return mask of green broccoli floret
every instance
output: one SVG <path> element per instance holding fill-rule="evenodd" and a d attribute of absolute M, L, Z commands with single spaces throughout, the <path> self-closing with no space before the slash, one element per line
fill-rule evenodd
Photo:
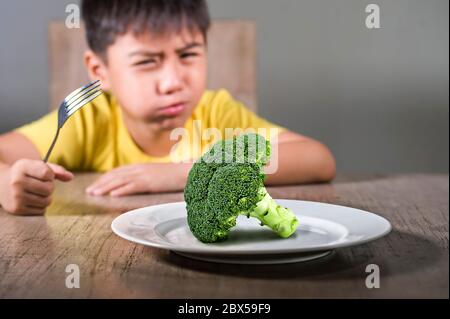
<path fill-rule="evenodd" d="M 220 140 L 194 164 L 189 174 L 187 183 L 184 192 L 184 197 L 187 204 L 187 220 L 191 231 L 198 240 L 209 243 L 225 240 L 228 236 L 230 229 L 236 225 L 236 218 L 240 215 L 257 218 L 262 226 L 266 225 L 281 237 L 286 238 L 293 234 L 297 228 L 298 222 L 292 211 L 277 204 L 268 193 L 264 185 L 265 176 L 263 169 L 270 159 L 270 143 L 259 134 L 244 134 L 229 140 Z"/>

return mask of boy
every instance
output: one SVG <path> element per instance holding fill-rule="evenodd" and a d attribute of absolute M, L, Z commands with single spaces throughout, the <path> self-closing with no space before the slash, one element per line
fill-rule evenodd
<path fill-rule="evenodd" d="M 226 128 L 278 128 L 278 170 L 267 178 L 270 185 L 329 181 L 335 176 L 335 164 L 332 154 L 324 145 L 312 139 L 287 130 L 255 115 L 223 90 L 215 92 L 205 90 L 206 74 L 206 36 L 210 20 L 205 0 L 86 0 L 81 3 L 89 48 L 83 59 L 91 78 L 101 80 L 105 93 L 76 113 L 64 126 L 47 165 L 41 161 L 53 137 L 57 116 L 56 111 L 32 123 L 0 136 L 0 203 L 6 211 L 17 214 L 42 214 L 50 203 L 55 180 L 69 181 L 74 177 L 68 170 L 107 172 L 85 190 L 87 194 L 117 196 L 153 192 L 182 191 L 192 162 L 174 163 L 169 155 L 183 140 L 171 138 L 171 132 L 177 128 L 184 128 L 191 136 L 206 128 L 217 128 L 222 134 Z M 201 141 L 195 146 L 204 153 L 209 143 Z M 195 157 L 181 153 L 180 158 Z"/>

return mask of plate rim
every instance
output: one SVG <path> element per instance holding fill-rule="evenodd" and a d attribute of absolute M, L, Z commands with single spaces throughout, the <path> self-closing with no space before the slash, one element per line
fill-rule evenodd
<path fill-rule="evenodd" d="M 152 242 L 133 237 L 121 231 L 116 227 L 119 221 L 129 215 L 132 215 L 149 208 L 161 208 L 165 206 L 179 205 L 186 204 L 185 201 L 171 202 L 141 207 L 123 213 L 116 217 L 111 223 L 111 230 L 118 236 L 128 241 L 150 247 L 167 250 L 171 250 L 176 252 L 189 253 L 219 255 L 241 255 L 280 254 L 285 254 L 320 251 L 342 248 L 365 244 L 376 240 L 385 236 L 391 232 L 393 228 L 391 223 L 384 217 L 374 213 L 357 208 L 323 202 L 291 199 L 273 198 L 277 201 L 285 201 L 327 205 L 342 208 L 346 208 L 359 211 L 377 218 L 387 226 L 385 230 L 374 236 L 353 241 L 347 241 L 334 243 L 312 247 L 300 248 L 294 248 L 279 250 L 231 250 L 218 250 L 217 248 L 207 247 L 201 248 L 184 246 L 180 247 L 169 242 L 162 243 L 156 242 Z"/>

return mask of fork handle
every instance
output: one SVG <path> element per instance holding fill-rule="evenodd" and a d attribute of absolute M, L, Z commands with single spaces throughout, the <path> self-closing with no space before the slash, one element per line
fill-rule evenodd
<path fill-rule="evenodd" d="M 57 140 L 59 134 L 60 128 L 58 127 L 57 131 L 50 147 L 43 161 L 46 163 L 47 163 L 49 157 L 51 153 L 51 152 L 53 149 Z"/>

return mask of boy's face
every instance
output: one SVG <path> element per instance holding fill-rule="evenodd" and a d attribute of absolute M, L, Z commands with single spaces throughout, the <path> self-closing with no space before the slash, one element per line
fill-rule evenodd
<path fill-rule="evenodd" d="M 207 60 L 205 39 L 200 32 L 190 32 L 186 29 L 179 33 L 157 36 L 146 34 L 136 37 L 130 32 L 116 38 L 116 42 L 107 48 L 107 63 L 105 75 L 107 79 L 107 86 L 121 105 L 126 117 L 153 125 L 158 131 L 170 130 L 177 127 L 182 127 L 199 101 L 205 89 Z"/>

